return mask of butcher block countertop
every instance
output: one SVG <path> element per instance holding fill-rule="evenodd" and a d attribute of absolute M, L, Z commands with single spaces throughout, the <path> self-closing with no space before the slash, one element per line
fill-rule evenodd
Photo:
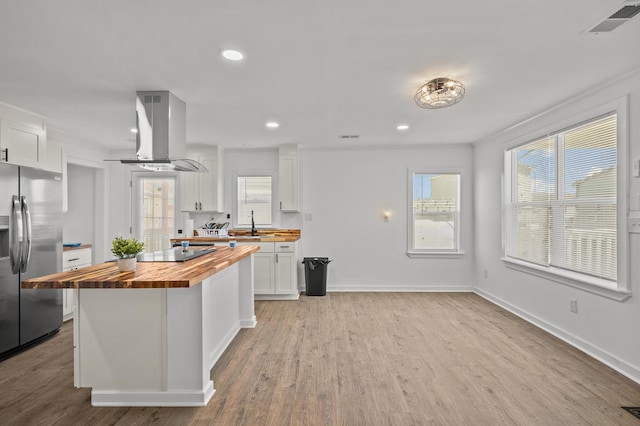
<path fill-rule="evenodd" d="M 115 262 L 107 262 L 72 271 L 64 272 L 27 280 L 22 282 L 22 288 L 41 289 L 62 288 L 75 288 L 79 289 L 98 288 L 112 288 L 116 289 L 135 288 L 186 288 L 194 286 L 211 276 L 259 250 L 259 246 L 241 246 L 233 248 L 218 246 L 214 252 L 183 262 L 138 262 L 136 272 L 119 272 Z"/>
<path fill-rule="evenodd" d="M 70 251 L 79 250 L 83 249 L 92 248 L 92 245 L 90 244 L 80 244 L 82 245 L 64 246 L 63 247 L 63 251 Z"/>
<path fill-rule="evenodd" d="M 300 239 L 300 229 L 276 229 L 272 230 L 258 230 L 258 235 L 252 237 L 249 230 L 233 230 L 229 231 L 231 235 L 226 237 L 208 236 L 198 236 L 186 238 L 179 238 L 171 239 L 172 242 L 189 241 L 190 243 L 223 242 L 228 242 L 234 240 L 238 242 L 294 242 Z M 197 228 L 194 232 L 198 232 Z"/>

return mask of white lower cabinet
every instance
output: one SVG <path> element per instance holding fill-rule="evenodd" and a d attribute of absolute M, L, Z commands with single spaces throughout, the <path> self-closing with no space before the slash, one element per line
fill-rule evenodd
<path fill-rule="evenodd" d="M 92 261 L 92 250 L 89 246 L 80 248 L 63 251 L 63 272 L 79 269 L 91 265 Z M 75 308 L 74 295 L 75 289 L 63 289 L 63 321 L 66 321 L 72 318 Z"/>
<path fill-rule="evenodd" d="M 254 295 L 256 299 L 265 300 L 298 299 L 299 295 L 297 273 L 297 242 L 277 242 L 273 243 L 269 242 L 243 242 L 238 245 L 259 245 L 261 250 L 254 254 Z"/>

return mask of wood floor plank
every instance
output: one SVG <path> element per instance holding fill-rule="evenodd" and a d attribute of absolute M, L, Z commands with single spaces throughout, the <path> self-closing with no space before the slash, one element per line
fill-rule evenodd
<path fill-rule="evenodd" d="M 638 425 L 638 420 L 619 407 L 640 405 L 640 386 L 585 354 L 472 293 L 331 293 L 323 297 L 301 297 L 299 301 L 262 301 L 256 303 L 257 328 L 241 330 L 210 373 L 217 390 L 206 408 L 99 408 L 90 406 L 90 390 L 73 388 L 72 324 L 67 322 L 51 340 L 0 363 L 0 424 L 5 425 L 256 425 L 468 425 L 491 424 L 520 425 Z"/>

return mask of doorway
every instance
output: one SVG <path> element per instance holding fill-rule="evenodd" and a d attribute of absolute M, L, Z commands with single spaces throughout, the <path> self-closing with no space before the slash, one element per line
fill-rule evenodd
<path fill-rule="evenodd" d="M 132 230 L 134 236 L 145 244 L 145 252 L 159 251 L 171 247 L 170 239 L 174 237 L 176 225 L 176 175 L 168 174 L 144 172 L 132 172 Z"/>

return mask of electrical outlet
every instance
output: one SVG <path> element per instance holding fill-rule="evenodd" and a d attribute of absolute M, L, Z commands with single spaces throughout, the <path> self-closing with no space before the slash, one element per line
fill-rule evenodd
<path fill-rule="evenodd" d="M 227 213 L 226 216 L 227 219 L 230 219 L 231 217 L 231 215 Z"/>
<path fill-rule="evenodd" d="M 488 270 L 485 269 L 483 272 L 483 275 L 486 280 L 488 277 Z"/>
<path fill-rule="evenodd" d="M 304 216 L 304 220 L 307 221 L 312 221 L 312 214 L 310 213 L 305 213 Z"/>
<path fill-rule="evenodd" d="M 576 299 L 571 299 L 569 300 L 570 304 L 570 312 L 577 313 L 578 311 L 578 307 L 577 303 L 578 303 Z"/>
<path fill-rule="evenodd" d="M 640 233 L 640 218 L 633 217 L 629 217 L 631 218 L 628 218 L 628 229 L 629 233 Z"/>

